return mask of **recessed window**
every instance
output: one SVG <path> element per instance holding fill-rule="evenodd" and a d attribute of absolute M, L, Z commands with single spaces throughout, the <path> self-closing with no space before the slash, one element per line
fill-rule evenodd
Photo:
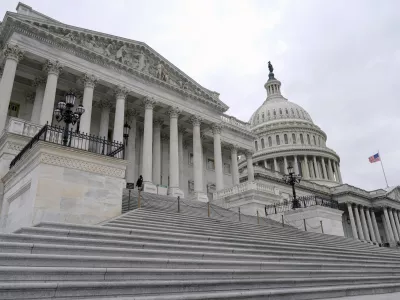
<path fill-rule="evenodd" d="M 311 144 L 310 136 L 311 135 L 307 134 L 307 140 L 308 144 Z"/>
<path fill-rule="evenodd" d="M 318 139 L 318 145 L 321 146 L 321 140 L 319 136 Z"/>
<path fill-rule="evenodd" d="M 20 104 L 12 102 L 9 103 L 8 112 L 8 116 L 13 117 L 18 117 L 19 114 Z"/>
<path fill-rule="evenodd" d="M 288 138 L 287 134 L 284 134 L 284 140 L 285 144 L 288 144 Z"/>
<path fill-rule="evenodd" d="M 269 135 L 268 140 L 268 144 L 270 148 L 272 145 L 272 139 Z"/>
<path fill-rule="evenodd" d="M 214 159 L 210 158 L 207 158 L 207 169 L 210 170 L 215 170 L 215 166 Z"/>
<path fill-rule="evenodd" d="M 231 174 L 231 168 L 229 163 L 224 163 L 224 173 L 227 174 Z"/>
<path fill-rule="evenodd" d="M 282 115 L 282 109 L 279 109 L 280 115 Z"/>
<path fill-rule="evenodd" d="M 289 115 L 288 109 L 287 108 L 285 109 L 286 115 Z"/>
<path fill-rule="evenodd" d="M 276 135 L 276 144 L 279 145 L 280 145 L 280 139 L 279 135 Z"/>
<path fill-rule="evenodd" d="M 293 132 L 292 136 L 292 140 L 293 144 L 296 144 L 296 136 Z"/>
<path fill-rule="evenodd" d="M 261 142 L 261 146 L 263 150 L 265 147 L 264 137 L 263 139 L 262 137 Z"/>
<path fill-rule="evenodd" d="M 314 136 L 313 135 L 314 145 L 317 145 L 316 141 L 316 137 Z"/>
<path fill-rule="evenodd" d="M 276 116 L 276 110 L 274 108 L 273 114 L 275 118 Z"/>
<path fill-rule="evenodd" d="M 300 140 L 301 144 L 304 144 L 304 141 L 303 134 L 300 134 Z"/>
<path fill-rule="evenodd" d="M 193 153 L 189 153 L 189 156 L 188 161 L 189 165 L 193 165 Z"/>
<path fill-rule="evenodd" d="M 265 117 L 264 112 L 262 115 L 262 119 L 264 122 Z"/>
<path fill-rule="evenodd" d="M 255 141 L 255 148 L 257 152 L 258 150 L 258 143 L 259 142 Z"/>
<path fill-rule="evenodd" d="M 292 115 L 294 116 L 295 114 L 294 110 L 295 109 L 291 108 Z"/>
<path fill-rule="evenodd" d="M 194 192 L 194 181 L 190 181 L 189 179 L 188 184 L 188 190 L 190 194 Z"/>

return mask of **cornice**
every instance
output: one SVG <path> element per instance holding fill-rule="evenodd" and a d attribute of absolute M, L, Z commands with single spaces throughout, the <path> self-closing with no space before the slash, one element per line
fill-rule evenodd
<path fill-rule="evenodd" d="M 264 159 L 271 158 L 268 156 L 276 156 L 276 154 L 283 156 L 286 155 L 312 155 L 305 152 L 318 152 L 322 154 L 320 155 L 329 158 L 328 155 L 334 156 L 340 163 L 340 158 L 337 153 L 329 148 L 325 147 L 316 147 L 309 145 L 300 146 L 302 144 L 298 144 L 294 145 L 292 144 L 289 146 L 285 145 L 274 147 L 267 148 L 257 151 L 252 158 L 257 159 Z M 295 152 L 302 152 L 302 154 L 295 154 Z"/>
<path fill-rule="evenodd" d="M 155 83 L 192 99 L 197 100 L 215 109 L 220 112 L 225 112 L 229 107 L 218 99 L 218 93 L 210 91 L 201 86 L 148 46 L 146 44 L 101 33 L 75 27 L 60 23 L 54 23 L 43 20 L 25 18 L 22 20 L 20 15 L 12 13 L 7 13 L 4 21 L 0 29 L 0 40 L 7 41 L 14 31 L 38 40 L 69 52 L 77 56 L 95 63 L 101 65 L 113 68 L 113 69 L 133 75 L 147 82 Z M 135 67 L 130 60 L 121 61 L 125 58 L 113 53 L 113 56 L 108 55 L 107 44 L 120 48 L 116 51 L 136 51 L 132 56 L 140 56 L 135 61 Z M 145 56 L 147 68 L 143 68 L 143 60 L 142 54 Z M 95 42 L 103 45 L 99 47 L 94 47 Z M 126 49 L 122 49 L 125 45 Z"/>
<path fill-rule="evenodd" d="M 303 123 L 297 122 L 291 121 L 293 122 L 285 122 L 274 124 L 266 124 L 259 128 L 252 128 L 253 133 L 257 135 L 258 137 L 262 137 L 266 135 L 278 133 L 293 132 L 311 132 L 322 135 L 326 141 L 327 137 L 325 132 L 315 124 L 307 123 Z"/>

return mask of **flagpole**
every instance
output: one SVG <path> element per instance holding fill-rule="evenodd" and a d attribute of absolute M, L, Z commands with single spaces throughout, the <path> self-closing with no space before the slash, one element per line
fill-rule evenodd
<path fill-rule="evenodd" d="M 387 186 L 387 189 L 389 187 L 386 176 L 383 165 L 382 159 L 380 155 L 379 151 L 378 149 L 378 153 L 380 160 L 382 169 L 384 176 Z"/>

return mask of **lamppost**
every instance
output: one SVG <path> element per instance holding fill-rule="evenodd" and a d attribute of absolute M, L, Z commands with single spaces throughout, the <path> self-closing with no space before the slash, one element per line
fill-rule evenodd
<path fill-rule="evenodd" d="M 76 98 L 75 93 L 70 92 L 65 95 L 65 101 L 60 101 L 57 106 L 54 112 L 55 117 L 58 122 L 64 121 L 65 125 L 63 135 L 63 146 L 67 146 L 68 141 L 69 125 L 72 124 L 74 125 L 77 121 L 79 121 L 82 115 L 85 111 L 84 107 L 80 104 L 75 110 L 75 112 L 72 111 L 73 106 L 74 108 Z"/>
<path fill-rule="evenodd" d="M 294 173 L 293 168 L 290 164 L 288 168 L 287 167 L 288 173 L 287 175 L 284 175 L 283 180 L 286 184 L 288 184 L 292 186 L 293 200 L 293 209 L 299 208 L 300 206 L 296 196 L 295 188 L 295 184 L 300 183 L 301 179 L 301 176 Z"/>

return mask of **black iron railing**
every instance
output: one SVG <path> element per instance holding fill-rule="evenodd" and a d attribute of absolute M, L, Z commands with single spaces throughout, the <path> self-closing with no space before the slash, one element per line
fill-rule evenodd
<path fill-rule="evenodd" d="M 291 210 L 298 208 L 304 208 L 314 206 L 322 206 L 331 208 L 335 209 L 339 209 L 339 205 L 337 201 L 329 199 L 325 199 L 318 196 L 311 195 L 307 196 L 297 197 L 297 201 L 292 200 L 283 202 L 278 204 L 274 204 L 265 206 L 265 214 L 268 215 L 272 214 L 276 214 Z"/>
<path fill-rule="evenodd" d="M 10 170 L 23 156 L 30 149 L 39 141 L 61 145 L 90 152 L 117 158 L 124 159 L 124 155 L 125 149 L 123 142 L 109 141 L 104 138 L 88 134 L 76 132 L 72 129 L 68 131 L 68 139 L 66 145 L 63 140 L 64 128 L 55 126 L 45 125 L 41 129 L 29 142 L 12 161 L 10 165 Z"/>

